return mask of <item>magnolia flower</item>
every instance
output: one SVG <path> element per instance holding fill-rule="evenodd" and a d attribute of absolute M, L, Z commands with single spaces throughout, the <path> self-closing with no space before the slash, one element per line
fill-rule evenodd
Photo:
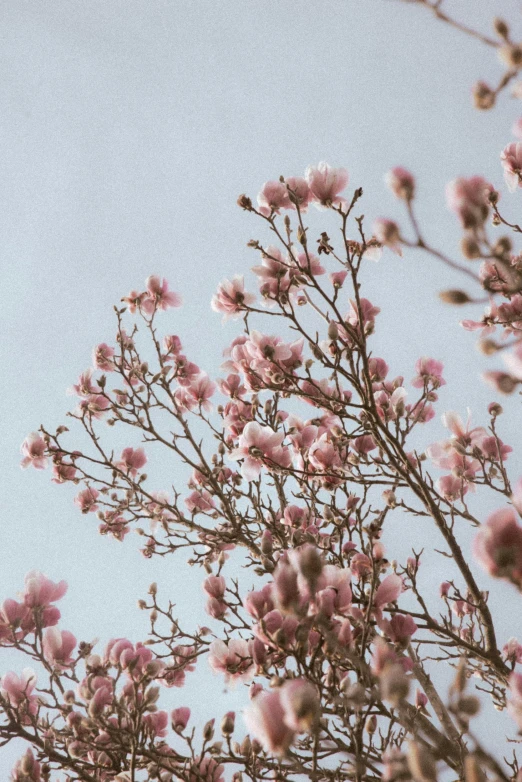
<path fill-rule="evenodd" d="M 248 681 L 254 674 L 254 664 L 248 642 L 242 639 L 232 639 L 227 644 L 221 640 L 216 640 L 212 642 L 209 648 L 209 655 L 208 660 L 212 669 L 216 672 L 225 674 L 225 681 Z"/>
<path fill-rule="evenodd" d="M 232 280 L 224 280 L 219 285 L 216 293 L 212 298 L 211 303 L 211 307 L 214 311 L 225 314 L 223 320 L 233 319 L 241 316 L 247 307 L 255 301 L 255 295 L 245 292 L 244 287 L 244 280 L 243 276 L 235 275 Z"/>
<path fill-rule="evenodd" d="M 258 477 L 263 466 L 272 467 L 273 465 L 289 468 L 291 461 L 288 448 L 281 446 L 285 433 L 275 432 L 269 427 L 264 427 L 256 422 L 248 422 L 239 439 L 238 447 L 231 452 L 230 458 L 234 460 L 244 459 L 241 469 L 242 475 L 247 481 L 251 481 Z"/>
<path fill-rule="evenodd" d="M 335 169 L 323 161 L 316 166 L 309 166 L 306 170 L 305 177 L 310 189 L 314 202 L 326 207 L 333 206 L 342 206 L 347 202 L 338 195 L 348 185 L 348 172 L 343 168 L 339 168 Z"/>
<path fill-rule="evenodd" d="M 402 256 L 401 240 L 399 226 L 394 221 L 384 218 L 379 218 L 374 221 L 372 231 L 375 238 L 381 244 L 389 248 L 397 255 Z"/>
<path fill-rule="evenodd" d="M 22 709 L 28 715 L 35 715 L 37 711 L 37 696 L 32 694 L 37 681 L 36 673 L 30 668 L 25 668 L 19 677 L 15 672 L 10 671 L 3 675 L 0 681 L 0 694 L 7 700 L 14 709 Z M 31 721 L 27 717 L 24 721 Z"/>
<path fill-rule="evenodd" d="M 504 172 L 504 178 L 508 187 L 511 192 L 515 191 L 517 187 L 522 187 L 522 142 L 510 142 L 504 149 L 501 154 L 501 161 Z"/>
<path fill-rule="evenodd" d="M 493 188 L 482 176 L 474 176 L 469 178 L 459 178 L 449 183 L 446 187 L 446 197 L 448 207 L 457 214 L 464 228 L 474 228 L 483 224 L 488 215 L 489 209 L 487 195 Z"/>
<path fill-rule="evenodd" d="M 37 571 L 31 571 L 25 577 L 24 589 L 21 596 L 26 606 L 33 608 L 36 607 L 44 607 L 61 599 L 65 594 L 67 590 L 67 584 L 64 580 L 58 583 L 54 583 L 41 573 Z"/>
<path fill-rule="evenodd" d="M 69 666 L 72 662 L 71 654 L 76 645 L 76 638 L 70 631 L 61 631 L 56 627 L 46 628 L 43 637 L 43 653 L 46 660 L 52 665 L 59 668 Z"/>
<path fill-rule="evenodd" d="M 128 447 L 123 450 L 119 461 L 115 463 L 115 467 L 131 477 L 135 477 L 140 469 L 146 464 L 147 458 L 143 448 L 133 449 L 132 447 Z"/>
<path fill-rule="evenodd" d="M 182 300 L 179 294 L 169 290 L 168 283 L 165 279 L 161 280 L 160 276 L 152 275 L 146 279 L 146 294 L 141 303 L 141 309 L 148 314 L 152 314 L 157 310 L 166 310 L 171 307 L 177 307 L 181 306 Z"/>
<path fill-rule="evenodd" d="M 279 756 L 284 755 L 292 742 L 295 732 L 285 721 L 285 711 L 281 702 L 280 690 L 276 689 L 269 692 L 265 691 L 260 692 L 254 697 L 244 713 L 244 719 L 248 729 L 251 733 L 261 744 L 266 752 Z"/>
<path fill-rule="evenodd" d="M 473 553 L 476 559 L 491 576 L 507 579 L 522 589 L 522 528 L 518 524 L 515 511 L 511 508 L 503 508 L 492 513 L 480 528 L 474 540 Z"/>
<path fill-rule="evenodd" d="M 47 465 L 47 458 L 45 454 L 46 449 L 46 445 L 44 440 L 38 433 L 34 432 L 27 436 L 21 446 L 21 452 L 24 457 L 21 462 L 21 467 L 24 469 L 31 465 L 36 469 L 45 469 Z"/>
<path fill-rule="evenodd" d="M 415 186 L 415 181 L 413 175 L 406 169 L 402 167 L 395 167 L 385 174 L 385 182 L 390 189 L 397 198 L 408 201 L 412 200 L 414 196 Z"/>

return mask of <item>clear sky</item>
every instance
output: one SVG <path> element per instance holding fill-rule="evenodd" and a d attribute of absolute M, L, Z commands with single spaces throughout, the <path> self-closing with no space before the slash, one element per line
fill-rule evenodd
<path fill-rule="evenodd" d="M 126 635 L 137 641 L 147 630 L 135 603 L 153 579 L 182 606 L 188 592 L 194 591 L 191 609 L 201 600 L 201 573 L 188 571 L 181 560 L 147 561 L 137 552 L 138 538 L 129 535 L 124 545 L 97 536 L 94 517 L 84 518 L 73 505 L 74 487 L 56 487 L 47 475 L 19 470 L 19 445 L 41 423 L 58 426 L 71 404 L 64 391 L 89 364 L 93 344 L 114 338 L 112 304 L 152 273 L 164 274 L 184 297 L 186 307 L 164 317 L 166 329 L 183 337 L 190 358 L 211 373 L 217 373 L 223 349 L 238 331 L 237 325 L 223 325 L 208 303 L 221 278 L 248 271 L 255 259 L 245 245 L 259 231 L 256 222 L 235 205 L 240 192 L 254 196 L 265 179 L 301 174 L 307 164 L 323 160 L 348 168 L 352 185 L 365 188 L 364 210 L 369 220 L 380 215 L 403 218 L 399 207 L 383 185 L 383 175 L 392 165 L 407 165 L 418 177 L 419 212 L 430 240 L 455 255 L 460 231 L 444 203 L 444 184 L 456 176 L 480 173 L 501 187 L 500 151 L 511 138 L 510 125 L 522 113 L 520 103 L 505 95 L 496 111 L 478 114 L 471 106 L 470 87 L 479 76 L 495 81 L 502 71 L 491 51 L 436 22 L 425 11 L 390 0 L 243 0 L 98 0 L 74 1 L 3 0 L 0 7 L 0 238 L 3 395 L 0 513 L 0 599 L 16 595 L 26 571 L 36 568 L 69 582 L 70 591 L 63 603 L 63 625 L 85 640 Z M 386 251 L 380 263 L 368 271 L 368 296 L 383 308 L 376 344 L 395 372 L 411 377 L 416 357 L 428 354 L 445 361 L 447 381 L 438 410 L 472 407 L 477 423 L 484 423 L 486 403 L 496 397 L 477 380 L 487 360 L 474 349 L 474 339 L 456 323 L 465 314 L 439 304 L 435 292 L 463 281 L 416 253 L 401 261 Z M 494 4 L 487 0 L 448 3 L 488 31 Z M 520 451 L 518 401 L 505 404 L 513 412 L 501 434 Z M 522 30 L 519 2 L 502 0 L 498 8 Z M 521 194 L 504 196 L 513 217 L 519 212 Z M 237 692 L 223 702 L 223 712 L 241 701 Z M 443 433 L 435 424 L 426 444 Z M 203 715 L 207 693 L 200 689 L 199 700 Z M 3 749 L 3 756 L 8 769 L 12 752 Z M 177 706 L 190 699 L 176 692 Z"/>

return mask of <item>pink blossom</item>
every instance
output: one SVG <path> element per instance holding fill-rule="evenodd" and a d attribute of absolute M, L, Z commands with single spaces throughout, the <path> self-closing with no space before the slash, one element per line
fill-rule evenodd
<path fill-rule="evenodd" d="M 102 418 L 104 413 L 110 408 L 111 404 L 109 400 L 105 396 L 97 394 L 92 394 L 81 400 L 81 401 L 78 407 L 78 414 L 82 416 L 86 415 L 93 418 L 98 419 Z"/>
<path fill-rule="evenodd" d="M 403 583 L 401 578 L 396 574 L 391 574 L 385 577 L 375 592 L 374 601 L 376 608 L 381 608 L 392 602 L 397 600 L 403 589 Z"/>
<path fill-rule="evenodd" d="M 224 597 L 226 586 L 225 580 L 223 576 L 208 576 L 203 583 L 203 588 L 206 593 L 211 597 L 218 599 L 220 599 Z"/>
<path fill-rule="evenodd" d="M 25 469 L 30 465 L 37 469 L 45 469 L 47 465 L 47 458 L 45 454 L 46 450 L 46 443 L 38 433 L 34 432 L 27 436 L 21 446 L 21 452 L 24 457 L 21 462 L 21 467 Z"/>
<path fill-rule="evenodd" d="M 122 301 L 127 304 L 127 308 L 131 314 L 135 313 L 137 309 L 140 309 L 143 302 L 147 295 L 146 291 L 140 293 L 133 289 L 128 295 L 129 296 L 122 297 Z"/>
<path fill-rule="evenodd" d="M 222 379 L 218 380 L 219 386 L 222 393 L 233 399 L 235 398 L 239 398 L 245 394 L 246 390 L 245 386 L 241 382 L 241 377 L 237 374 L 229 374 L 226 380 Z"/>
<path fill-rule="evenodd" d="M 264 465 L 269 469 L 276 467 L 288 468 L 290 464 L 290 456 L 288 448 L 281 446 L 285 433 L 275 432 L 269 427 L 263 427 L 256 422 L 249 422 L 245 427 L 239 439 L 238 447 L 231 452 L 230 458 L 236 460 L 244 459 L 241 469 L 242 475 L 247 481 L 251 481 L 258 477 Z"/>
<path fill-rule="evenodd" d="M 87 397 L 98 394 L 100 392 L 100 388 L 92 383 L 93 369 L 89 368 L 80 374 L 77 383 L 70 388 L 67 393 L 81 397 Z"/>
<path fill-rule="evenodd" d="M 311 192 L 314 202 L 325 207 L 335 206 L 342 207 L 346 202 L 344 198 L 339 197 L 339 193 L 348 185 L 348 172 L 343 168 L 339 168 L 335 169 L 323 161 L 316 166 L 310 166 L 306 169 L 305 176 Z"/>
<path fill-rule="evenodd" d="M 101 343 L 94 348 L 93 353 L 93 363 L 95 368 L 102 371 L 109 372 L 114 371 L 114 363 L 113 358 L 115 353 L 114 349 L 105 343 Z"/>
<path fill-rule="evenodd" d="M 70 631 L 61 631 L 56 627 L 46 628 L 43 637 L 43 653 L 46 660 L 52 665 L 56 667 L 66 667 L 72 663 L 72 659 L 71 654 L 76 645 L 76 638 Z"/>
<path fill-rule="evenodd" d="M 415 378 L 411 381 L 412 386 L 416 388 L 423 388 L 427 384 L 434 388 L 439 388 L 446 383 L 442 376 L 444 367 L 442 363 L 434 359 L 426 357 L 422 357 L 417 360 L 415 367 L 417 374 Z"/>
<path fill-rule="evenodd" d="M 274 603 L 272 599 L 272 584 L 266 584 L 261 590 L 248 592 L 243 601 L 245 610 L 253 617 L 258 620 L 262 618 L 268 613 L 274 609 Z"/>
<path fill-rule="evenodd" d="M 145 730 L 153 737 L 165 737 L 168 733 L 168 725 L 169 719 L 167 711 L 155 711 L 155 712 L 147 714 L 143 718 L 143 725 Z"/>
<path fill-rule="evenodd" d="M 224 314 L 224 320 L 233 319 L 241 316 L 247 307 L 255 301 L 255 295 L 245 292 L 244 287 L 244 280 L 243 276 L 234 276 L 232 280 L 225 280 L 219 285 L 216 293 L 211 300 L 211 306 L 213 310 Z"/>
<path fill-rule="evenodd" d="M 188 777 L 188 782 L 224 782 L 224 778 L 223 774 L 224 770 L 224 766 L 218 763 L 214 758 L 209 755 L 205 755 L 203 758 L 197 757 L 191 767 Z"/>
<path fill-rule="evenodd" d="M 209 655 L 208 660 L 211 667 L 215 672 L 225 674 L 225 681 L 248 681 L 254 674 L 254 664 L 248 642 L 242 639 L 231 639 L 227 644 L 221 640 L 216 640 L 212 642 L 209 648 Z"/>
<path fill-rule="evenodd" d="M 31 749 L 27 749 L 24 755 L 17 762 L 11 774 L 11 782 L 41 782 L 41 766 L 34 756 Z"/>
<path fill-rule="evenodd" d="M 402 256 L 402 242 L 399 227 L 396 222 L 385 218 L 379 218 L 373 222 L 372 232 L 376 240 L 382 245 L 387 247 L 397 255 Z"/>
<path fill-rule="evenodd" d="M 361 456 L 366 456 L 373 450 L 378 447 L 377 446 L 372 436 L 373 435 L 362 435 L 353 439 L 351 446 L 356 453 Z"/>
<path fill-rule="evenodd" d="M 302 601 L 302 597 L 299 587 L 297 570 L 285 559 L 280 559 L 274 572 L 274 576 L 272 584 L 272 595 L 274 602 L 281 611 L 285 613 L 299 610 L 299 606 Z"/>
<path fill-rule="evenodd" d="M 301 177 L 288 177 L 285 181 L 287 188 L 289 192 L 290 208 L 295 209 L 297 205 L 301 212 L 306 212 L 311 196 L 310 189 L 306 180 Z"/>
<path fill-rule="evenodd" d="M 182 348 L 182 344 L 180 338 L 175 335 L 169 335 L 164 337 L 163 341 L 163 345 L 165 352 L 165 360 L 172 360 L 181 353 Z"/>
<path fill-rule="evenodd" d="M 173 730 L 177 733 L 181 733 L 186 727 L 189 721 L 191 712 L 188 707 L 178 707 L 171 712 L 171 722 Z"/>
<path fill-rule="evenodd" d="M 74 465 L 61 462 L 58 462 L 53 465 L 53 475 L 52 482 L 59 484 L 75 480 L 77 471 Z"/>
<path fill-rule="evenodd" d="M 212 405 L 209 401 L 214 394 L 217 387 L 213 380 L 212 382 L 206 373 L 200 373 L 186 388 L 186 392 L 192 399 L 195 405 L 208 412 L 212 410 Z"/>
<path fill-rule="evenodd" d="M 160 276 L 150 275 L 146 281 L 146 296 L 141 303 L 141 309 L 146 313 L 150 315 L 159 310 L 166 310 L 171 307 L 177 307 L 181 306 L 182 300 L 179 294 L 169 290 L 168 283 L 165 279 L 161 280 Z"/>
<path fill-rule="evenodd" d="M 191 493 L 185 500 L 185 504 L 190 512 L 208 512 L 214 509 L 215 505 L 211 495 L 205 490 L 198 490 Z"/>
<path fill-rule="evenodd" d="M 1 693 L 2 697 L 9 701 L 12 708 L 18 710 L 26 715 L 24 721 L 26 724 L 30 722 L 29 715 L 35 715 L 38 709 L 37 700 L 37 696 L 32 694 L 37 681 L 36 673 L 31 668 L 25 668 L 20 677 L 14 672 L 10 671 L 3 675 L 0 681 Z"/>
<path fill-rule="evenodd" d="M 411 637 L 418 628 L 411 616 L 395 613 L 390 620 L 381 620 L 378 625 L 386 634 L 390 640 L 397 644 L 402 648 L 406 647 Z"/>
<path fill-rule="evenodd" d="M 280 703 L 283 709 L 283 720 L 288 727 L 297 733 L 310 731 L 319 718 L 320 712 L 320 705 L 318 693 L 314 685 L 302 678 L 297 678 L 285 682 L 280 689 Z"/>
<path fill-rule="evenodd" d="M 134 449 L 130 447 L 123 449 L 119 462 L 118 460 L 114 465 L 121 471 L 130 476 L 135 477 L 140 469 L 146 464 L 147 458 L 143 448 Z"/>
<path fill-rule="evenodd" d="M 522 646 L 515 637 L 511 637 L 508 641 L 504 646 L 502 652 L 504 659 L 509 662 L 513 664 L 522 662 Z"/>
<path fill-rule="evenodd" d="M 305 273 L 314 276 L 319 276 L 325 273 L 325 270 L 318 257 L 311 253 L 299 253 L 296 259 L 298 267 Z"/>
<path fill-rule="evenodd" d="M 510 142 L 504 149 L 501 154 L 501 161 L 504 172 L 504 178 L 508 187 L 511 192 L 515 191 L 517 187 L 522 187 L 522 142 Z"/>
<path fill-rule="evenodd" d="M 447 184 L 446 191 L 446 196 L 448 207 L 457 214 L 464 228 L 474 228 L 483 224 L 489 214 L 489 208 L 487 198 L 488 194 L 493 188 L 482 176 L 474 176 L 469 178 L 459 178 Z"/>
<path fill-rule="evenodd" d="M 32 608 L 37 607 L 45 607 L 61 599 L 65 594 L 67 590 L 67 584 L 64 580 L 57 583 L 52 582 L 44 575 L 37 571 L 31 571 L 25 576 L 24 589 L 21 595 L 24 601 L 25 605 Z"/>
<path fill-rule="evenodd" d="M 522 528 L 518 524 L 515 512 L 512 508 L 504 508 L 492 513 L 480 528 L 474 540 L 473 553 L 477 560 L 491 576 L 507 579 L 522 589 Z"/>
<path fill-rule="evenodd" d="M 373 357 L 368 360 L 368 367 L 371 380 L 376 383 L 383 381 L 386 377 L 389 371 L 389 367 L 383 358 Z"/>
<path fill-rule="evenodd" d="M 412 174 L 406 169 L 402 167 L 395 167 L 385 174 L 385 182 L 395 196 L 399 199 L 409 201 L 413 199 L 415 190 L 415 180 Z"/>
<path fill-rule="evenodd" d="M 28 632 L 32 631 L 35 627 L 33 613 L 24 603 L 20 603 L 12 599 L 8 598 L 0 605 L 0 640 L 7 639 L 11 640 L 21 638 Z"/>
<path fill-rule="evenodd" d="M 381 312 L 380 308 L 375 306 L 366 298 L 361 298 L 359 302 L 359 306 L 352 300 L 350 300 L 350 310 L 348 316 L 348 320 L 351 325 L 359 331 L 360 326 L 360 321 L 361 319 L 366 334 L 372 333 L 375 323 L 375 317 Z"/>
<path fill-rule="evenodd" d="M 329 274 L 329 279 L 334 287 L 335 288 L 341 288 L 343 285 L 348 273 L 345 271 L 339 271 L 341 272 L 336 272 Z"/>
<path fill-rule="evenodd" d="M 285 721 L 285 711 L 282 705 L 280 690 L 276 689 L 269 692 L 263 691 L 256 695 L 252 700 L 244 713 L 244 719 L 249 731 L 261 744 L 266 752 L 279 756 L 284 755 L 292 742 L 295 732 Z"/>
<path fill-rule="evenodd" d="M 466 494 L 468 490 L 468 484 L 460 478 L 451 475 L 447 475 L 440 478 L 436 483 L 437 490 L 447 501 L 452 503 L 463 498 L 461 497 Z"/>
<path fill-rule="evenodd" d="M 297 618 L 292 615 L 283 616 L 280 610 L 274 609 L 263 616 L 263 623 L 256 624 L 253 628 L 253 632 L 259 640 L 273 648 L 279 648 L 282 646 L 291 645 L 295 640 L 295 634 L 299 623 Z"/>
<path fill-rule="evenodd" d="M 327 598 L 332 609 L 331 613 L 339 615 L 345 615 L 350 609 L 352 600 L 351 579 L 352 575 L 350 569 L 346 569 L 340 568 L 334 565 L 324 565 L 318 579 L 317 591 L 317 601 L 319 606 L 324 605 Z"/>
<path fill-rule="evenodd" d="M 281 209 L 287 209 L 291 207 L 288 191 L 285 183 L 280 181 L 269 181 L 264 184 L 257 197 L 257 200 L 262 214 L 269 216 L 272 212 L 279 213 Z"/>
<path fill-rule="evenodd" d="M 80 492 L 75 498 L 74 502 L 80 509 L 82 513 L 96 512 L 100 507 L 95 503 L 100 493 L 92 487 L 88 487 Z"/>

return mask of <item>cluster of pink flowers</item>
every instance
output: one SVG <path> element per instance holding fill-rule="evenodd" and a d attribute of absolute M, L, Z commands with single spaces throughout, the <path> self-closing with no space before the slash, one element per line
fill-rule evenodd
<path fill-rule="evenodd" d="M 474 490 L 474 482 L 476 477 L 483 469 L 485 464 L 503 464 L 512 450 L 511 446 L 505 445 L 495 434 L 490 434 L 482 427 L 470 428 L 470 416 L 465 426 L 460 417 L 455 412 L 450 412 L 443 415 L 443 423 L 450 430 L 452 437 L 447 440 L 431 445 L 426 451 L 436 466 L 445 470 L 450 470 L 451 474 L 439 479 L 438 484 L 439 491 L 448 501 L 452 502 L 462 497 L 470 489 Z"/>
<path fill-rule="evenodd" d="M 286 680 L 281 686 L 271 691 L 262 690 L 254 695 L 250 705 L 245 711 L 244 715 L 245 721 L 253 736 L 259 740 L 265 751 L 277 755 L 284 755 L 294 739 L 295 734 L 310 730 L 319 718 L 320 708 L 318 693 L 312 684 L 304 679 L 297 679 Z"/>
<path fill-rule="evenodd" d="M 127 296 L 122 298 L 122 301 L 126 303 L 129 312 L 134 313 L 138 309 L 151 317 L 156 311 L 160 310 L 164 311 L 172 307 L 177 307 L 181 306 L 182 300 L 179 294 L 169 290 L 169 286 L 167 281 L 155 275 L 150 275 L 145 282 L 146 289 L 142 292 L 132 291 Z"/>
<path fill-rule="evenodd" d="M 258 196 L 259 211 L 266 216 L 277 214 L 283 209 L 295 209 L 297 205 L 302 212 L 306 211 L 307 206 L 312 203 L 319 207 L 343 207 L 347 201 L 339 195 L 346 187 L 349 179 L 347 171 L 343 168 L 334 168 L 322 161 L 316 166 L 309 166 L 306 170 L 304 177 L 290 177 L 284 180 L 265 182 Z"/>
<path fill-rule="evenodd" d="M 494 188 L 480 175 L 467 178 L 459 178 L 447 184 L 446 195 L 448 207 L 458 216 L 463 228 L 473 230 L 483 225 L 489 214 L 488 195 Z"/>

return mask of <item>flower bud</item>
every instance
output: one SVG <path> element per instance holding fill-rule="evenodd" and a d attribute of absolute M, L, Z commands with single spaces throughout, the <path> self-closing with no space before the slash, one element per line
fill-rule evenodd
<path fill-rule="evenodd" d="M 372 735 L 376 732 L 377 728 L 377 719 L 376 715 L 372 715 L 367 718 L 365 725 L 365 729 L 368 734 Z"/>
<path fill-rule="evenodd" d="M 400 664 L 387 664 L 380 676 L 381 694 L 383 699 L 388 702 L 394 707 L 398 706 L 407 696 L 409 692 L 409 680 Z"/>
<path fill-rule="evenodd" d="M 481 353 L 485 355 L 491 355 L 495 353 L 499 349 L 499 345 L 492 339 L 484 339 L 479 342 L 477 346 Z"/>
<path fill-rule="evenodd" d="M 328 327 L 328 338 L 333 341 L 337 341 L 339 334 L 338 327 L 335 321 L 330 321 Z"/>
<path fill-rule="evenodd" d="M 489 85 L 482 81 L 478 81 L 473 88 L 473 97 L 475 108 L 482 110 L 489 110 L 494 106 L 496 97 L 495 92 Z"/>
<path fill-rule="evenodd" d="M 228 738 L 233 734 L 235 726 L 235 712 L 231 711 L 225 714 L 221 722 L 221 731 L 223 736 Z"/>
<path fill-rule="evenodd" d="M 488 407 L 488 412 L 491 416 L 496 417 L 502 414 L 503 413 L 503 409 L 501 405 L 499 403 L 493 402 Z"/>
<path fill-rule="evenodd" d="M 499 256 L 503 256 L 507 255 L 511 253 L 513 249 L 513 245 L 511 239 L 507 236 L 501 236 L 496 242 L 493 248 L 493 254 Z"/>
<path fill-rule="evenodd" d="M 466 259 L 471 260 L 478 258 L 481 256 L 480 246 L 474 237 L 470 235 L 465 235 L 462 239 L 460 245 L 462 254 Z"/>
<path fill-rule="evenodd" d="M 501 61 L 510 68 L 516 70 L 520 69 L 522 66 L 522 46 L 519 44 L 507 44 L 500 47 L 498 51 L 498 55 Z"/>
<path fill-rule="evenodd" d="M 260 545 L 261 551 L 264 556 L 270 556 L 273 551 L 273 538 L 271 533 L 267 528 L 262 533 Z"/>
<path fill-rule="evenodd" d="M 480 709 L 480 702 L 476 696 L 469 695 L 467 696 L 461 696 L 458 701 L 456 705 L 456 710 L 459 714 L 464 715 L 467 717 L 471 717 L 475 716 L 479 713 Z"/>
<path fill-rule="evenodd" d="M 445 303 L 456 305 L 462 305 L 471 302 L 471 299 L 465 291 L 454 289 L 439 292 L 439 298 Z"/>
<path fill-rule="evenodd" d="M 205 725 L 203 729 L 203 738 L 205 742 L 211 741 L 214 736 L 214 727 L 215 719 L 210 719 Z"/>
<path fill-rule="evenodd" d="M 506 22 L 502 19 L 496 16 L 493 21 L 493 28 L 496 33 L 502 38 L 507 39 L 509 35 L 509 28 Z"/>
<path fill-rule="evenodd" d="M 238 206 L 247 211 L 252 211 L 252 203 L 251 199 L 244 194 L 243 194 L 238 197 L 237 202 Z"/>

